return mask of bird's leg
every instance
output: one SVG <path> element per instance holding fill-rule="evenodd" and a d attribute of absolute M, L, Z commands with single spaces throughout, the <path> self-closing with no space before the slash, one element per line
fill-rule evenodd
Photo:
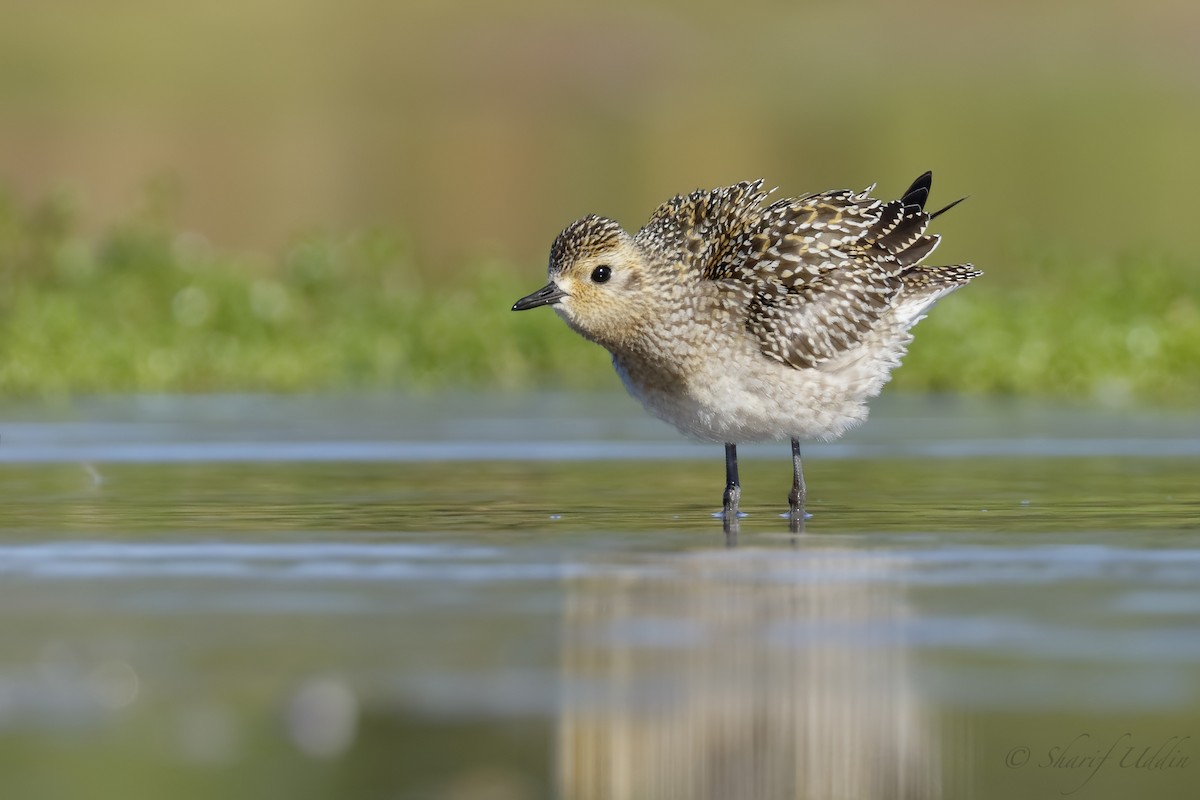
<path fill-rule="evenodd" d="M 794 529 L 797 525 L 802 526 L 805 517 L 806 489 L 803 474 L 799 442 L 797 438 L 792 438 L 791 443 L 793 467 L 793 482 L 791 491 L 789 495 L 789 517 Z"/>
<path fill-rule="evenodd" d="M 736 445 L 732 443 L 725 443 L 726 463 L 726 484 L 723 496 L 723 515 L 727 524 L 737 520 L 740 498 L 740 487 L 737 464 Z"/>

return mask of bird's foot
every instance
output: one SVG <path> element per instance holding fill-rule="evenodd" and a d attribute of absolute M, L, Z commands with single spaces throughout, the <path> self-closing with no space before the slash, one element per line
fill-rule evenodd
<path fill-rule="evenodd" d="M 740 517 L 739 511 L 741 488 L 737 483 L 730 483 L 725 489 L 723 496 L 723 505 L 722 516 L 726 519 L 735 519 Z"/>
<path fill-rule="evenodd" d="M 806 521 L 813 516 L 807 513 L 802 509 L 794 509 L 788 513 L 779 515 L 788 520 L 789 528 L 789 532 L 794 533 L 799 533 L 804 531 Z"/>

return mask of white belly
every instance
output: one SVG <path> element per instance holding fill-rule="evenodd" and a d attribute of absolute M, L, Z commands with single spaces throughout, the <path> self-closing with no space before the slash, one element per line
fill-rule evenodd
<path fill-rule="evenodd" d="M 696 362 L 685 380 L 661 383 L 642 364 L 614 357 L 614 365 L 628 391 L 642 402 L 649 412 L 688 435 L 707 441 L 736 443 L 788 439 L 833 439 L 867 418 L 866 400 L 879 392 L 890 371 L 873 358 L 863 358 L 850 354 L 834 369 L 795 369 L 769 359 L 755 349 L 735 358 L 714 358 Z"/>

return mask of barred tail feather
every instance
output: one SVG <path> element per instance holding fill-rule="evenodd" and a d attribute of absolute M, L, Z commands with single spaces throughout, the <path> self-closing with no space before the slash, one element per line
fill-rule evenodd
<path fill-rule="evenodd" d="M 961 287 L 983 273 L 969 264 L 954 265 L 933 267 L 929 266 L 913 267 L 902 273 L 903 287 L 894 306 L 894 317 L 906 328 L 910 328 L 922 319 L 930 307 L 939 299 Z"/>

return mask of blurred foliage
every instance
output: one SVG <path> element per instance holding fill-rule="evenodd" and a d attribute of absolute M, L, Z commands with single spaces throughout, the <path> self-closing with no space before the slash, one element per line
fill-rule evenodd
<path fill-rule="evenodd" d="M 954 391 L 1090 398 L 1103 404 L 1122 405 L 1131 401 L 1171 404 L 1200 400 L 1200 273 L 1183 258 L 1156 253 L 1132 252 L 1103 257 L 1080 257 L 1068 248 L 1040 245 L 1021 255 L 1025 282 L 993 281 L 991 272 L 939 303 L 915 330 L 916 338 L 902 368 L 895 373 L 895 386 L 901 390 Z M 1054 275 L 1054 281 L 1037 280 L 1037 276 Z"/>
<path fill-rule="evenodd" d="M 483 265 L 472 280 L 430 285 L 414 266 L 403 237 L 382 230 L 302 237 L 274 258 L 221 254 L 196 235 L 172 233 L 153 202 L 150 209 L 93 240 L 77 235 L 65 205 L 53 201 L 23 214 L 7 201 L 0 204 L 0 392 L 12 394 L 141 391 L 299 390 L 342 386 L 427 388 L 458 385 L 523 386 L 549 375 L 569 386 L 595 385 L 605 356 L 573 343 L 544 316 L 511 314 L 520 285 L 495 265 Z"/>
<path fill-rule="evenodd" d="M 195 234 L 178 233 L 171 221 L 174 190 L 169 184 L 152 190 L 139 213 L 94 238 L 80 234 L 69 203 L 56 199 L 29 209 L 0 198 L 0 392 L 23 395 L 116 392 L 287 391 L 340 388 L 616 388 L 605 351 L 573 335 L 549 310 L 512 314 L 512 301 L 543 284 L 543 272 L 492 262 L 469 265 L 437 280 L 418 269 L 407 239 L 389 229 L 303 236 L 271 258 L 222 252 Z M 895 383 L 902 390 L 1090 396 L 1102 401 L 1189 402 L 1200 397 L 1200 272 L 1162 254 L 1142 253 L 1106 258 L 1076 258 L 1070 250 L 1042 246 L 1015 256 L 1029 275 L 1055 274 L 1056 281 L 992 281 L 990 273 L 939 304 L 924 323 Z"/>

